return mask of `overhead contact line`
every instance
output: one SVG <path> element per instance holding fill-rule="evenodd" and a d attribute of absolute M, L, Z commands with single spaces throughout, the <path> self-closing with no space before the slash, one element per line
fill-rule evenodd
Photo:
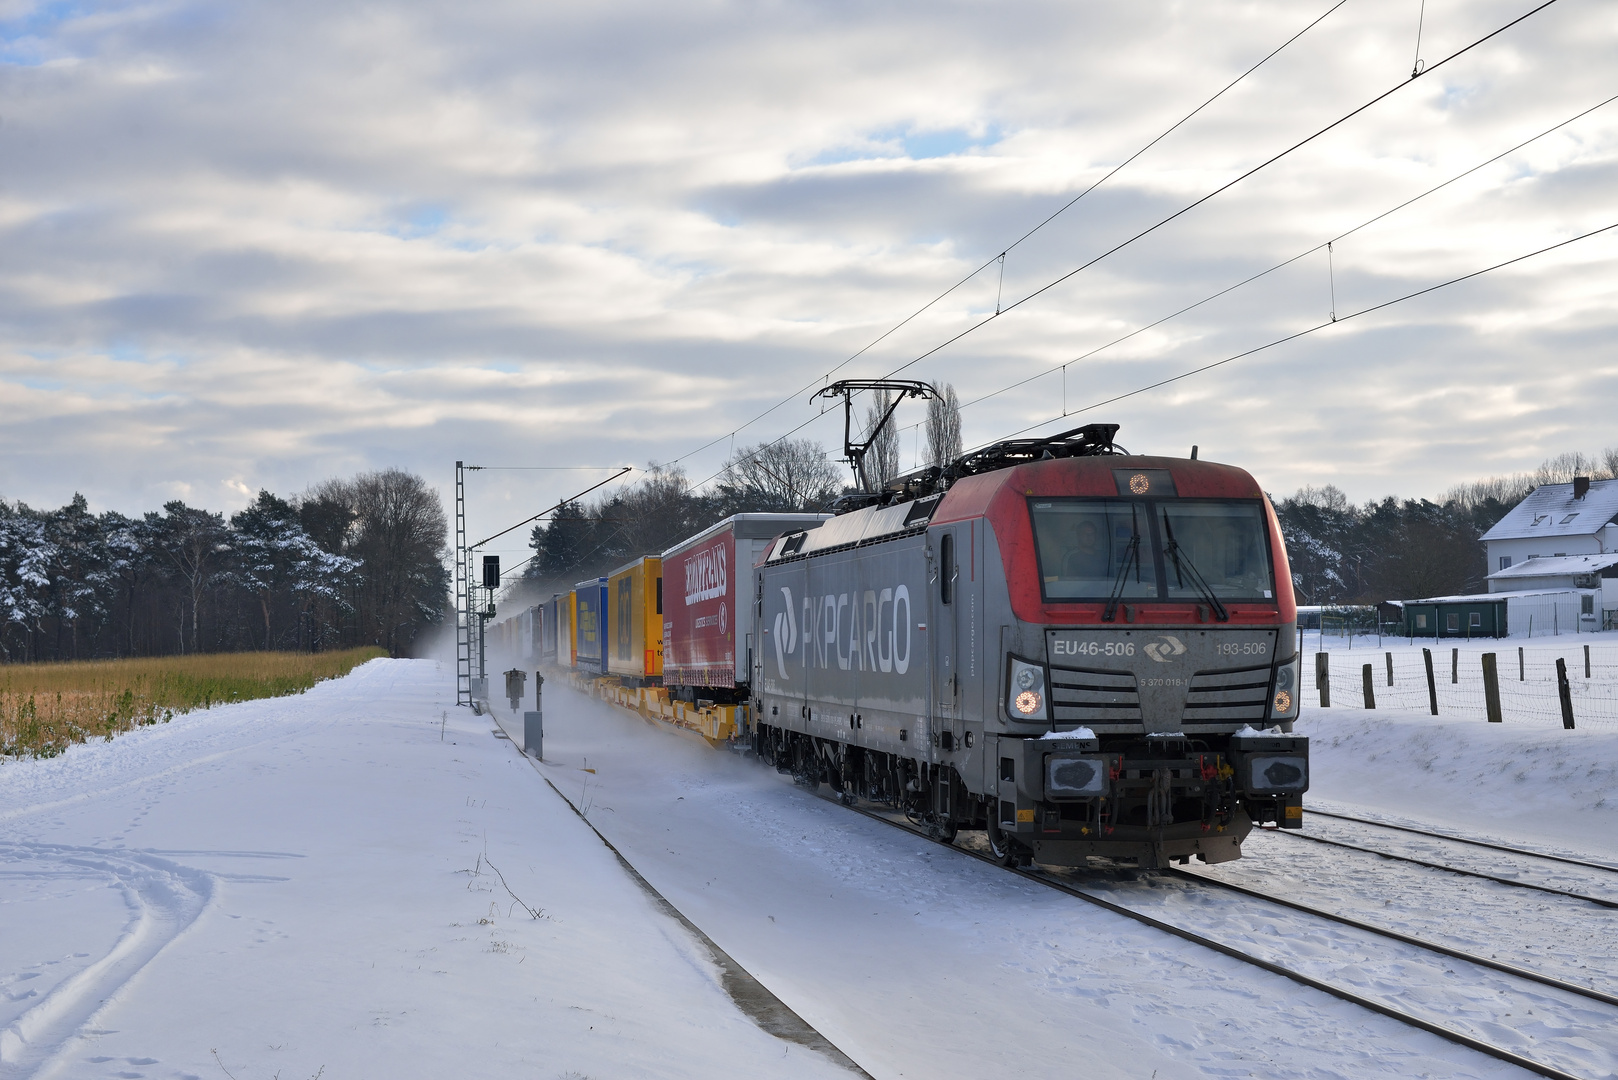
<path fill-rule="evenodd" d="M 1363 104 L 1329 124 L 1289 147 L 1281 151 L 1265 161 L 1253 167 L 1220 187 L 1191 203 L 1132 237 L 1124 241 L 1110 249 L 1096 256 L 1082 265 L 1056 279 L 1032 293 L 1029 294 L 996 312 L 996 314 L 989 316 L 930 350 L 916 357 L 890 372 L 887 377 L 891 377 L 947 347 L 951 344 L 963 338 L 987 323 L 1005 314 L 1064 281 L 1067 280 L 1103 259 L 1153 232 L 1205 202 L 1236 185 L 1291 153 L 1304 146 L 1337 127 L 1395 93 L 1406 85 L 1410 80 L 1405 80 L 1372 99 Z M 1366 308 L 1348 315 L 1338 317 L 1334 320 L 1329 319 L 1325 323 L 1315 326 L 1310 327 L 1297 333 L 1268 343 L 1258 347 L 1214 363 L 1200 367 L 1173 377 L 1169 379 L 1160 381 L 1108 400 L 1095 403 L 1077 410 L 1069 410 L 1064 407 L 1063 412 L 1059 415 L 1039 422 L 1019 430 L 1006 437 L 1011 437 L 1034 429 L 1043 425 L 1071 415 L 1103 406 L 1147 391 L 1190 376 L 1234 361 L 1264 350 L 1287 342 L 1314 332 L 1327 326 L 1333 325 L 1337 322 L 1343 322 L 1349 319 L 1357 317 L 1404 300 L 1411 299 L 1424 293 L 1430 291 L 1463 281 L 1470 277 L 1509 265 L 1513 262 L 1539 254 L 1561 245 L 1552 245 L 1552 247 L 1543 249 L 1504 263 L 1498 264 L 1459 278 L 1453 279 L 1428 288 L 1372 307 Z M 1508 30 L 1555 3 L 1558 0 L 1544 0 L 1544 1 L 1528 11 L 1457 50 L 1435 63 L 1424 68 L 1422 74 L 1429 73 L 1458 58 Z M 672 462 L 677 462 L 683 459 L 717 444 L 727 438 L 734 437 L 735 434 L 747 426 L 768 415 L 797 396 L 797 394 L 811 388 L 821 380 L 817 378 L 816 382 L 810 383 L 790 397 L 784 399 L 758 415 L 740 427 L 724 436 L 719 437 L 688 453 L 672 460 Z M 780 442 L 806 427 L 824 414 L 818 414 L 802 422 L 792 428 L 787 432 L 767 445 L 774 445 Z M 1402 208 L 1417 199 L 1424 197 L 1432 192 L 1424 192 L 1424 193 L 1393 208 L 1376 218 L 1371 219 L 1356 228 L 1363 228 L 1386 216 Z M 849 362 L 871 347 L 869 345 L 855 354 L 834 368 L 823 377 L 827 377 L 839 370 Z M 1198 303 L 1204 303 L 1212 299 L 1242 285 L 1263 275 L 1264 274 L 1260 274 L 1237 284 Z M 699 489 L 723 473 L 722 468 L 704 479 L 691 486 Z M 1141 328 L 1142 331 L 1156 325 L 1188 310 L 1198 305 L 1192 305 L 1180 311 L 1146 327 Z M 1598 108 L 1614 99 L 1609 99 L 1603 102 L 1599 105 L 1592 107 L 1592 110 L 1588 110 L 1584 113 L 1579 114 L 1562 125 L 1575 120 L 1596 108 Z M 1295 261 L 1297 258 L 1301 258 L 1310 253 L 1306 251 L 1288 262 Z M 1450 183 L 1463 177 L 1468 174 L 1464 173 L 1456 177 L 1451 179 Z M 1282 45 L 1282 49 L 1287 44 L 1296 39 L 1297 35 Z M 996 259 L 984 264 L 984 268 L 998 260 L 996 255 Z M 1281 267 L 1277 266 L 1264 273 L 1269 273 Z M 1483 162 L 1477 169 L 1489 164 L 1489 162 Z M 1343 235 L 1344 237 L 1357 230 L 1351 230 Z M 1028 380 L 1021 380 L 1023 381 L 1012 385 L 1020 385 Z M 967 404 L 973 403 L 984 399 L 979 398 Z M 1586 238 L 1582 236 L 1574 238 L 1575 240 Z M 1336 236 L 1331 242 L 1342 238 Z M 1092 352 L 1084 355 L 1092 355 L 1096 350 L 1092 350 Z M 1007 387 L 998 392 L 1004 392 L 1004 389 L 1009 389 L 1012 387 Z M 1187 119 L 1195 113 L 1187 115 Z M 1509 153 L 1513 151 L 1509 150 L 1503 153 Z M 1198 108 L 1205 107 L 1206 103 Z M 1326 14 L 1330 15 L 1330 9 Z M 1439 188 L 1433 188 L 1434 192 Z M 1077 361 L 1069 361 L 1070 364 Z M 1534 141 L 1531 138 L 1528 142 Z M 1595 235 L 1593 233 L 1585 235 Z M 872 341 L 872 346 L 876 343 Z M 1283 262 L 1282 266 L 1287 265 Z M 1109 347 L 1104 345 L 1102 348 Z M 1440 188 L 1445 185 L 1439 185 Z M 1568 244 L 1573 241 L 1567 241 Z M 1108 344 L 1117 344 L 1115 342 Z M 983 268 L 980 266 L 979 271 Z M 1321 18 L 1325 18 L 1324 14 Z M 1273 52 L 1270 56 L 1274 56 Z M 1599 232 L 1604 230 L 1596 230 Z M 1319 249 L 1311 249 L 1311 251 Z M 947 293 L 940 295 L 947 295 Z"/>
<path fill-rule="evenodd" d="M 1413 78 L 1404 80 L 1316 131 L 1148 227 L 965 329 L 887 373 L 886 378 L 890 378 L 945 348 L 1132 244 L 1251 177 L 1338 127 L 1406 87 Z M 1508 30 L 1558 1 L 1544 0 L 1539 5 L 1431 65 L 1426 66 L 1420 74 L 1429 74 Z"/>
<path fill-rule="evenodd" d="M 1077 409 L 1068 410 L 982 444 L 986 446 L 1006 438 L 1011 438 L 1051 423 L 1127 399 L 1302 338 L 1322 330 L 1492 272 L 1610 231 L 1618 227 L 1618 221 L 1524 254 L 1338 317 L 1334 320 L 1329 319 L 1263 344 Z"/>
<path fill-rule="evenodd" d="M 1345 239 L 1549 135 L 1618 100 L 1615 94 L 1588 108 L 1393 206 L 1325 241 L 1155 320 L 1059 364 L 962 403 L 960 407 L 964 409 L 1074 365 L 1241 288 Z"/>
<path fill-rule="evenodd" d="M 1341 7 L 1348 0 L 1338 0 L 1333 5 L 1215 93 L 1138 149 L 1059 208 L 1019 237 L 994 256 L 826 372 L 731 431 L 671 460 L 670 464 L 679 462 L 730 438 L 826 380 L 938 303 L 991 266 L 1000 263 L 1002 268 L 1006 255 L 1209 106 Z"/>
<path fill-rule="evenodd" d="M 993 443 L 1017 436 L 1055 422 L 1145 393 L 1308 336 L 1319 331 L 1475 278 L 1618 228 L 1618 221 L 1610 224 L 1489 266 L 1411 292 L 1313 325 L 1246 350 L 1076 409 L 1065 409 L 1060 413 L 976 445 L 972 449 L 980 449 Z M 821 414 L 817 414 L 794 427 L 768 445 L 779 443 L 815 421 Z M 699 488 L 723 473 L 722 469 L 692 486 Z M 1031 380 L 1025 379 L 995 392 L 1000 393 Z M 995 395 L 989 394 L 973 400 L 971 404 Z M 1168 316 L 1154 325 L 1174 316 Z"/>

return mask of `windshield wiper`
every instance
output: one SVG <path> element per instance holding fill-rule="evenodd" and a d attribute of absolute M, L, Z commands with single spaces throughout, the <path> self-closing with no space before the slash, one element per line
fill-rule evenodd
<path fill-rule="evenodd" d="M 1132 503 L 1132 533 L 1123 562 L 1121 564 L 1102 616 L 1102 621 L 1111 622 L 1115 621 L 1116 613 L 1127 579 L 1128 571 L 1133 563 L 1136 570 L 1136 583 L 1140 582 L 1139 552 L 1141 537 L 1139 533 L 1136 507 Z"/>
<path fill-rule="evenodd" d="M 1171 522 L 1166 508 L 1162 519 L 1167 543 L 1163 552 L 1173 562 L 1180 588 L 1184 588 L 1185 581 L 1188 577 L 1195 588 L 1210 605 L 1218 622 L 1228 622 L 1230 617 L 1229 613 L 1212 589 L 1188 557 L 1182 555 L 1173 534 Z"/>

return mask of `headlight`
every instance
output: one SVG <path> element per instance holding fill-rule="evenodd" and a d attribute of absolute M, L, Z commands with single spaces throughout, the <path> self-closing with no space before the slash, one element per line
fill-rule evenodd
<path fill-rule="evenodd" d="M 1046 767 L 1046 794 L 1052 798 L 1086 798 L 1104 795 L 1107 790 L 1108 773 L 1106 759 L 1098 757 L 1072 757 L 1052 754 L 1048 756 Z"/>
<path fill-rule="evenodd" d="M 1010 691 L 1007 709 L 1013 719 L 1043 721 L 1048 718 L 1046 706 L 1045 675 L 1043 667 L 1010 657 L 1009 681 Z"/>
<path fill-rule="evenodd" d="M 1257 794 L 1284 794 L 1301 793 L 1308 789 L 1308 760 L 1306 756 L 1284 755 L 1254 755 L 1249 758 L 1250 776 L 1248 787 L 1249 792 Z"/>
<path fill-rule="evenodd" d="M 1287 719 L 1295 715 L 1298 709 L 1297 685 L 1300 657 L 1296 656 L 1281 663 L 1276 669 L 1270 714 L 1272 718 Z"/>

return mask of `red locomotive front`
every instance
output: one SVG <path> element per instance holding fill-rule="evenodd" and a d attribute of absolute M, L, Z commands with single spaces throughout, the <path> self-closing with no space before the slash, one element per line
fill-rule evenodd
<path fill-rule="evenodd" d="M 1307 740 L 1291 731 L 1299 708 L 1294 596 L 1284 545 L 1273 509 L 1252 476 L 1240 468 L 1195 460 L 1130 455 L 1113 446 L 1113 425 L 1093 425 L 1053 437 L 998 444 L 939 468 L 903 478 L 812 536 L 781 538 L 757 570 L 763 627 L 777 629 L 779 678 L 766 681 L 758 706 L 760 752 L 812 781 L 827 779 L 850 796 L 897 803 L 941 836 L 983 828 L 994 851 L 1005 859 L 1072 865 L 1107 856 L 1150 868 L 1195 857 L 1211 862 L 1233 859 L 1255 821 L 1298 827 L 1308 780 Z M 881 664 L 881 646 L 901 633 L 922 666 L 890 670 Z M 905 593 L 908 629 L 882 601 Z M 837 647 L 812 653 L 800 638 Z"/>

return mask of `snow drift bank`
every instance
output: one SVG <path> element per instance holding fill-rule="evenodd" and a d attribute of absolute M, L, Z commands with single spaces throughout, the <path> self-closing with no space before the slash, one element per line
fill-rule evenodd
<path fill-rule="evenodd" d="M 1618 859 L 1618 732 L 1518 724 L 1489 724 L 1482 718 L 1434 717 L 1421 711 L 1332 709 L 1307 709 L 1296 730 L 1311 736 L 1312 783 L 1305 807 L 1355 809 L 1387 818 L 1439 826 L 1474 837 L 1492 837 L 1543 850 L 1557 848 Z"/>

